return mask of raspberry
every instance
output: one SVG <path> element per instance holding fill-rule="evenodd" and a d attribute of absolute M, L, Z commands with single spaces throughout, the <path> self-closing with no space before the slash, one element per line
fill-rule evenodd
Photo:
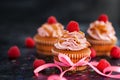
<path fill-rule="evenodd" d="M 99 21 L 102 21 L 107 22 L 108 20 L 108 16 L 105 14 L 101 14 L 98 18 Z"/>
<path fill-rule="evenodd" d="M 102 73 L 105 68 L 110 66 L 110 64 L 107 60 L 103 59 L 101 59 L 98 64 L 97 66 L 97 70 L 98 68 Z"/>
<path fill-rule="evenodd" d="M 114 46 L 111 50 L 110 52 L 110 56 L 113 58 L 119 59 L 120 57 L 120 48 L 118 46 Z"/>
<path fill-rule="evenodd" d="M 79 24 L 78 22 L 74 21 L 70 21 L 67 26 L 66 29 L 70 32 L 76 31 L 80 31 Z"/>
<path fill-rule="evenodd" d="M 38 59 L 33 62 L 33 67 L 34 69 L 46 63 L 45 61 L 41 59 Z"/>
<path fill-rule="evenodd" d="M 91 55 L 91 59 L 92 58 L 96 57 L 96 50 L 95 52 L 94 48 L 90 48 L 91 52 L 90 57 Z"/>
<path fill-rule="evenodd" d="M 57 23 L 57 21 L 55 17 L 54 16 L 50 16 L 47 21 L 47 23 L 52 24 Z"/>
<path fill-rule="evenodd" d="M 9 48 L 8 53 L 8 57 L 12 59 L 16 59 L 16 58 L 20 57 L 21 53 L 20 55 L 20 51 L 18 47 L 17 46 L 13 46 Z"/>
<path fill-rule="evenodd" d="M 29 48 L 33 48 L 35 46 L 35 42 L 34 41 L 31 37 L 27 37 L 25 40 L 25 46 Z"/>

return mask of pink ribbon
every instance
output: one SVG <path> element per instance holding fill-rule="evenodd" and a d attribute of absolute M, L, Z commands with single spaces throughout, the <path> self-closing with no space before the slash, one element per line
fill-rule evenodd
<path fill-rule="evenodd" d="M 56 61 L 55 60 L 55 64 L 51 63 L 50 63 L 40 66 L 34 70 L 35 75 L 38 76 L 38 72 L 49 67 L 57 67 L 61 72 L 60 77 L 59 75 L 58 80 L 63 80 L 63 77 L 65 79 L 63 76 L 66 72 L 76 68 L 78 66 L 82 66 L 87 65 L 91 67 L 94 71 L 103 76 L 109 77 L 112 78 L 120 79 L 120 74 L 112 75 L 112 72 L 116 72 L 120 73 L 120 67 L 116 66 L 111 66 L 104 69 L 103 72 L 99 71 L 95 66 L 97 66 L 98 62 L 89 62 L 84 60 L 89 57 L 85 57 L 80 60 L 76 63 L 74 64 L 68 56 L 63 54 L 59 54 L 58 57 L 60 62 Z M 62 68 L 59 66 L 63 66 L 70 67 L 70 68 L 62 72 Z M 52 75 L 53 80 L 55 79 L 54 75 Z M 107 72 L 111 72 L 108 74 L 104 74 Z"/>
<path fill-rule="evenodd" d="M 34 70 L 35 76 L 39 77 L 37 76 L 39 76 L 38 72 L 50 67 L 57 67 L 62 73 L 62 68 L 56 64 L 52 63 L 47 63 L 49 64 L 45 64 L 41 66 L 40 66 Z"/>

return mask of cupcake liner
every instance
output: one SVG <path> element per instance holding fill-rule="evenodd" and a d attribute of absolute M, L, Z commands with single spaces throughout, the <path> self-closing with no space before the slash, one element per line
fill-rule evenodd
<path fill-rule="evenodd" d="M 87 39 L 91 44 L 91 48 L 92 47 L 96 50 L 97 54 L 97 56 L 105 56 L 105 55 L 109 56 L 110 51 L 113 46 L 115 46 L 115 45 L 117 41 L 117 37 L 115 40 L 108 41 L 102 40 L 95 40 L 88 36 Z"/>
<path fill-rule="evenodd" d="M 39 56 L 41 56 L 41 54 L 46 55 L 52 55 L 51 52 L 52 51 L 46 51 L 42 50 L 44 51 L 40 50 L 37 50 L 38 57 Z"/>
<path fill-rule="evenodd" d="M 40 50 L 48 51 L 52 51 L 51 50 L 53 47 L 53 45 L 49 45 L 41 44 L 36 44 L 36 48 Z"/>
<path fill-rule="evenodd" d="M 87 69 L 88 66 L 79 66 L 81 67 L 76 67 L 75 69 L 71 70 L 73 72 L 76 71 L 74 72 L 78 71 L 82 71 L 86 69 Z M 64 67 L 62 66 L 63 71 L 64 70 L 66 70 L 71 67 Z"/>
<path fill-rule="evenodd" d="M 48 43 L 48 45 L 44 44 L 38 44 L 37 42 L 36 47 L 37 51 L 42 54 L 48 55 L 52 55 L 51 49 L 53 48 L 53 45 L 49 45 Z"/>
<path fill-rule="evenodd" d="M 51 55 L 52 55 L 51 49 L 52 49 L 54 44 L 57 40 L 57 38 L 48 37 L 50 38 L 46 37 L 40 37 L 37 33 L 34 37 L 34 39 L 36 43 L 36 47 L 38 54 Z"/>
<path fill-rule="evenodd" d="M 53 47 L 52 52 L 54 55 L 54 59 L 57 61 L 59 61 L 57 54 L 59 54 L 59 53 L 67 55 L 71 60 L 73 63 L 76 63 L 81 59 L 85 57 L 89 57 L 91 52 L 89 48 L 83 49 L 84 50 L 74 51 L 65 50 L 61 50 L 54 48 Z M 77 66 L 75 70 L 71 70 L 74 71 L 79 71 L 80 69 L 80 71 L 85 69 L 88 67 L 86 66 Z M 62 65 L 63 70 L 65 70 L 69 68 L 67 67 L 63 67 Z M 89 61 L 89 59 L 86 59 L 86 61 Z"/>
<path fill-rule="evenodd" d="M 37 34 L 34 36 L 34 39 L 37 44 L 38 43 L 46 44 L 53 45 L 56 41 L 57 43 L 57 38 L 49 37 L 42 37 Z"/>

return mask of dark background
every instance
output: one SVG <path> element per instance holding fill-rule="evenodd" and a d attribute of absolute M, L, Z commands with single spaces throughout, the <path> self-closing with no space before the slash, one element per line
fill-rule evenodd
<path fill-rule="evenodd" d="M 12 44 L 20 45 L 21 42 L 21 45 L 25 37 L 29 36 L 33 36 L 32 37 L 36 34 L 37 30 L 37 28 L 45 22 L 46 22 L 47 18 L 52 15 L 56 16 L 57 20 L 63 24 L 64 25 L 65 25 L 71 20 L 75 20 L 79 22 L 80 24 L 80 28 L 85 32 L 91 22 L 97 19 L 100 14 L 103 13 L 107 14 L 109 16 L 109 20 L 112 22 L 115 29 L 117 33 L 117 37 L 119 37 L 120 33 L 119 34 L 120 28 L 119 29 L 120 21 L 120 0 L 0 0 L 0 35 L 1 45 L 5 45 L 3 44 L 5 43 L 9 45 L 14 45 Z"/>
<path fill-rule="evenodd" d="M 91 22 L 97 19 L 97 18 L 101 13 L 105 13 L 109 16 L 109 20 L 112 22 L 115 29 L 117 33 L 117 37 L 120 38 L 120 27 L 119 29 L 120 21 L 120 0 L 0 0 L 0 80 L 32 80 L 32 63 L 35 58 L 33 54 L 36 53 L 35 50 L 36 49 L 28 49 L 24 46 L 24 42 L 25 38 L 29 36 L 33 37 L 37 32 L 37 28 L 46 21 L 48 17 L 52 15 L 55 16 L 56 16 L 57 20 L 63 24 L 64 26 L 71 20 L 75 20 L 79 22 L 80 24 L 80 28 L 85 32 Z M 14 63 L 9 61 L 7 55 L 7 51 L 12 45 L 16 45 L 20 48 L 21 52 L 21 57 L 18 61 Z M 101 80 L 103 80 L 103 78 L 98 78 Z M 93 80 L 92 77 L 91 80 Z"/>
<path fill-rule="evenodd" d="M 18 28 L 18 29 L 15 29 L 19 31 L 19 29 L 19 28 L 24 30 L 23 26 L 24 28 L 25 26 L 28 32 L 31 28 L 34 29 L 32 32 L 34 34 L 36 28 L 38 27 L 45 22 L 48 17 L 52 15 L 56 16 L 57 20 L 63 24 L 67 24 L 70 20 L 75 20 L 79 22 L 81 24 L 85 23 L 85 24 L 89 25 L 89 23 L 97 19 L 98 16 L 102 13 L 107 13 L 110 19 L 109 20 L 115 25 L 119 25 L 120 19 L 120 4 L 119 6 L 120 2 L 119 0 L 1 0 L 0 3 L 0 27 L 5 27 L 3 28 L 0 28 L 1 31 L 7 33 L 5 32 L 6 28 L 5 29 L 6 26 L 8 30 L 14 28 L 14 26 Z M 16 24 L 19 24 L 17 27 Z"/>
<path fill-rule="evenodd" d="M 120 10 L 119 12 L 120 2 L 119 0 L 3 0 L 1 1 L 0 2 L 0 6 L 1 12 L 0 10 L 1 21 L 3 24 L 6 23 L 15 23 L 13 22 L 21 23 L 19 22 L 24 23 L 30 22 L 34 23 L 36 22 L 43 23 L 45 21 L 48 16 L 53 15 L 57 17 L 59 21 L 65 24 L 66 23 L 70 20 L 72 19 L 76 20 L 80 22 L 89 22 L 95 20 L 98 15 L 102 13 L 107 13 L 110 18 L 111 21 L 114 22 L 118 23 L 120 15 L 119 17 Z"/>

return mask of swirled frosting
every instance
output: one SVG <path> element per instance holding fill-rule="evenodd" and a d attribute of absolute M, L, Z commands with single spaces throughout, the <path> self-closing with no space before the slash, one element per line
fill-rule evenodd
<path fill-rule="evenodd" d="M 38 34 L 43 37 L 58 37 L 62 36 L 64 29 L 63 25 L 59 23 L 51 24 L 46 23 L 44 24 L 39 28 L 38 29 Z"/>
<path fill-rule="evenodd" d="M 88 34 L 93 38 L 97 40 L 112 40 L 116 38 L 115 35 L 115 31 L 113 27 L 111 22 L 108 21 L 106 22 L 96 20 L 95 22 L 94 20 L 94 22 L 90 24 L 90 26 L 87 31 Z"/>
<path fill-rule="evenodd" d="M 53 45 L 58 49 L 63 49 L 66 50 L 64 49 L 71 50 L 80 50 L 88 47 L 89 46 L 90 46 L 89 42 L 86 40 L 85 35 L 84 33 L 80 31 L 79 32 L 73 31 L 75 32 L 67 32 L 64 34 L 63 35 L 61 38 L 59 38 L 58 42 Z"/>

